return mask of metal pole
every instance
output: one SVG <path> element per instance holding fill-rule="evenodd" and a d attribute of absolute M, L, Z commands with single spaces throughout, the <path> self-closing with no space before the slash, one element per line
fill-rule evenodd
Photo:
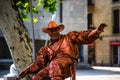
<path fill-rule="evenodd" d="M 48 44 L 48 34 L 46 34 L 45 46 Z"/>
<path fill-rule="evenodd" d="M 50 20 L 54 21 L 56 17 L 56 12 L 52 15 L 52 19 Z M 45 45 L 49 44 L 48 43 L 48 38 L 49 38 L 48 34 L 46 34 L 46 38 Z"/>
<path fill-rule="evenodd" d="M 30 5 L 30 9 L 31 19 L 32 31 L 32 44 L 33 52 L 32 57 L 33 55 L 33 61 L 35 61 L 35 42 L 34 29 L 33 17 L 32 8 L 32 0 L 29 0 Z"/>

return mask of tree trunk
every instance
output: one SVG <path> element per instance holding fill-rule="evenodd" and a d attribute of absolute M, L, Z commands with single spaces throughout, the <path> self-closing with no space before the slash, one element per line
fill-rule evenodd
<path fill-rule="evenodd" d="M 16 66 L 17 69 L 19 73 L 27 66 L 31 63 L 32 63 L 32 51 L 31 40 L 29 36 L 28 32 L 21 18 L 20 19 L 20 15 L 17 7 L 16 6 L 15 2 L 13 2 L 17 0 L 0 0 L 0 28 L 5 38 L 11 53 L 13 61 Z"/>

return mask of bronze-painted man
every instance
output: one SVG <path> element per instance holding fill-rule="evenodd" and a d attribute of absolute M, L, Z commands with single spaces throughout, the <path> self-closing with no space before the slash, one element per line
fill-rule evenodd
<path fill-rule="evenodd" d="M 50 36 L 50 40 L 48 45 L 43 47 L 39 50 L 39 53 L 35 61 L 21 72 L 19 76 L 20 77 L 22 78 L 23 77 L 27 74 L 30 73 L 36 73 L 32 78 L 32 80 L 64 80 L 66 78 L 70 77 L 73 79 L 71 80 L 75 80 L 75 74 L 77 61 L 79 52 L 78 51 L 78 44 L 87 44 L 91 43 L 98 38 L 99 38 L 100 33 L 103 32 L 104 27 L 106 26 L 105 24 L 101 24 L 98 28 L 94 30 L 82 31 L 80 32 L 76 31 L 72 31 L 68 33 L 65 35 L 61 35 L 60 32 L 64 29 L 64 25 L 63 24 L 57 25 L 58 24 L 54 21 L 50 21 L 47 28 L 42 28 L 42 31 Z"/>

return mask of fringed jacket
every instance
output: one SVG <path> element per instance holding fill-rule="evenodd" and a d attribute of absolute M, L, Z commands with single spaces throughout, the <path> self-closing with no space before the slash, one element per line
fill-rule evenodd
<path fill-rule="evenodd" d="M 60 39 L 56 40 L 53 44 L 53 42 L 48 44 L 47 46 L 42 47 L 39 51 L 39 53 L 35 61 L 36 62 L 34 62 L 28 67 L 30 71 L 30 72 L 34 72 L 38 71 L 43 68 L 47 66 L 47 64 L 51 62 L 51 61 L 61 57 L 66 57 L 66 56 L 70 58 L 71 58 L 71 61 L 72 59 L 74 63 L 76 63 L 78 58 L 79 52 L 78 48 L 78 44 L 87 44 L 91 43 L 98 38 L 100 33 L 96 32 L 98 31 L 91 32 L 94 30 L 90 30 L 86 31 L 82 31 L 80 32 L 74 31 L 70 32 L 65 35 L 61 35 Z M 70 76 L 74 75 L 75 78 L 75 73 L 74 68 L 75 70 L 74 66 L 72 69 L 74 70 L 69 72 L 71 73 L 68 75 L 67 76 L 67 77 Z M 67 59 L 66 60 L 67 62 Z"/>

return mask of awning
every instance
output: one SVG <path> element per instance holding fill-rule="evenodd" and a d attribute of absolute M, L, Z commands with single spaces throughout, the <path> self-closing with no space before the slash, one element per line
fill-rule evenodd
<path fill-rule="evenodd" d="M 94 46 L 94 43 L 90 43 L 92 44 L 88 44 L 88 46 Z"/>
<path fill-rule="evenodd" d="M 113 46 L 120 46 L 120 41 L 114 41 L 110 42 L 110 45 Z"/>

